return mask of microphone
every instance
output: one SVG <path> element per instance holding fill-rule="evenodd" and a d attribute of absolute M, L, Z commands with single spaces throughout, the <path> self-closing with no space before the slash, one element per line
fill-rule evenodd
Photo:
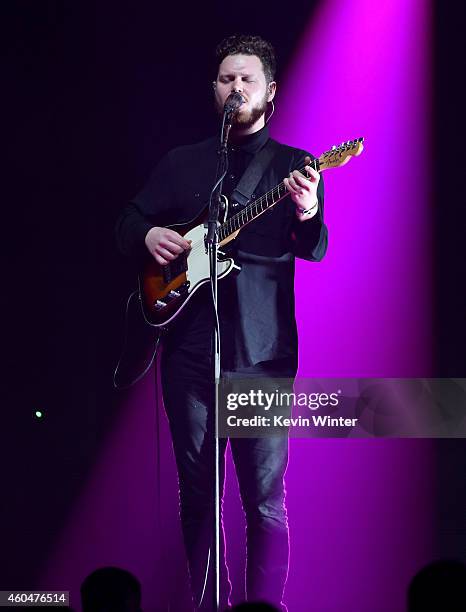
<path fill-rule="evenodd" d="M 232 92 L 227 98 L 224 107 L 224 114 L 230 114 L 235 113 L 239 108 L 245 101 L 242 95 L 238 92 Z"/>

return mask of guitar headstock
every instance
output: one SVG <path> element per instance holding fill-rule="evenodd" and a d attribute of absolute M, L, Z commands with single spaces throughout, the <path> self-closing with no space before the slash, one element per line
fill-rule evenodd
<path fill-rule="evenodd" d="M 321 155 L 318 160 L 321 171 L 328 168 L 332 168 L 342 166 L 348 162 L 350 158 L 360 155 L 363 149 L 363 143 L 364 139 L 363 137 L 350 141 L 344 142 L 338 146 L 333 146 L 332 148 Z"/>

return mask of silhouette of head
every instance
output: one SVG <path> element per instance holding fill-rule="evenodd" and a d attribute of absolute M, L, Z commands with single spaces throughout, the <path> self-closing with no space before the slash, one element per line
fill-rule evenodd
<path fill-rule="evenodd" d="M 445 560 L 434 562 L 421 569 L 412 579 L 408 590 L 408 612 L 423 612 L 427 611 L 450 612 L 458 612 L 466 610 L 466 566 L 458 561 Z"/>
<path fill-rule="evenodd" d="M 86 577 L 81 586 L 81 596 L 83 612 L 141 612 L 141 589 L 139 581 L 129 572 L 120 568 L 114 567 L 105 567 L 96 570 Z"/>

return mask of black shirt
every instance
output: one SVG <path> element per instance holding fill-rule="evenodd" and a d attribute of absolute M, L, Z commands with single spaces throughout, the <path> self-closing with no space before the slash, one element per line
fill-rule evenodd
<path fill-rule="evenodd" d="M 327 250 L 327 229 L 323 222 L 323 183 L 321 179 L 318 189 L 319 211 L 312 219 L 302 222 L 295 218 L 295 204 L 287 197 L 242 229 L 229 248 L 231 254 L 242 269 L 236 277 L 230 275 L 219 283 L 219 306 L 222 346 L 222 369 L 232 371 L 249 367 L 265 362 L 288 359 L 297 364 L 297 334 L 294 310 L 294 256 L 313 261 L 320 261 Z M 140 261 L 148 255 L 144 240 L 149 228 L 187 222 L 194 218 L 207 203 L 214 182 L 217 162 L 218 136 L 194 145 L 180 147 L 169 152 L 158 164 L 145 187 L 128 205 L 118 219 L 116 231 L 120 251 Z M 213 321 L 210 288 L 207 283 L 193 298 L 170 326 L 164 342 L 164 352 L 168 355 L 173 367 L 200 371 L 210 362 Z M 228 198 L 253 157 L 269 140 L 268 127 L 229 143 L 229 169 L 223 185 L 223 192 Z M 256 197 L 264 194 L 281 182 L 292 170 L 303 167 L 307 152 L 279 144 L 272 160 L 255 191 Z"/>

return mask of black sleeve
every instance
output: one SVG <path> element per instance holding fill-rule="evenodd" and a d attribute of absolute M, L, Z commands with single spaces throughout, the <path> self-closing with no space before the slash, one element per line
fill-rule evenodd
<path fill-rule="evenodd" d="M 168 154 L 156 166 L 144 188 L 131 200 L 118 217 L 115 229 L 117 244 L 120 251 L 123 255 L 136 259 L 140 259 L 146 255 L 145 236 L 151 228 L 161 223 L 165 212 L 169 209 L 173 201 L 172 179 L 170 154 Z"/>
<path fill-rule="evenodd" d="M 321 176 L 317 190 L 318 206 L 318 211 L 312 219 L 301 222 L 295 216 L 292 225 L 293 250 L 294 256 L 310 261 L 321 261 L 327 251 L 328 239 L 328 231 L 324 221 L 324 187 L 322 175 Z M 304 154 L 295 167 L 300 168 L 304 167 Z M 307 154 L 313 159 L 315 158 L 310 154 Z"/>

